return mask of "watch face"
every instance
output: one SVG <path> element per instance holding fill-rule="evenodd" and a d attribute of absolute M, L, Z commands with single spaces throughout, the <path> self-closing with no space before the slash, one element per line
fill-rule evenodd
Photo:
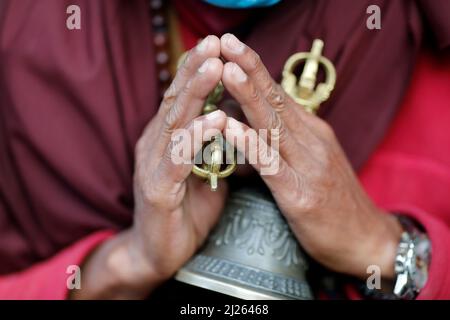
<path fill-rule="evenodd" d="M 428 267 L 430 262 L 431 244 L 429 240 L 425 235 L 422 234 L 417 237 L 415 245 L 415 253 L 416 257 L 415 262 L 414 269 L 412 273 L 412 279 L 414 282 L 416 289 L 420 290 L 425 286 L 428 276 Z"/>

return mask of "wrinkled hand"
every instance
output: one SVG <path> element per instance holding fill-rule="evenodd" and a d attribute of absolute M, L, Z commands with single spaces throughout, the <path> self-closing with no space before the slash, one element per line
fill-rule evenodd
<path fill-rule="evenodd" d="M 206 98 L 219 82 L 223 71 L 223 62 L 219 59 L 220 51 L 220 40 L 214 36 L 209 36 L 195 48 L 191 50 L 183 65 L 179 70 L 171 86 L 166 93 L 158 113 L 150 122 L 136 145 L 136 161 L 134 179 L 135 212 L 133 226 L 103 244 L 87 260 L 83 266 L 82 289 L 73 293 L 72 298 L 77 299 L 144 298 L 159 284 L 173 275 L 194 253 L 206 238 L 210 230 L 217 221 L 223 206 L 226 194 L 226 184 L 222 181 L 217 192 L 211 192 L 210 187 L 201 179 L 191 176 L 192 160 L 197 152 L 201 150 L 204 141 L 210 140 L 214 132 L 207 133 L 207 129 L 214 129 L 216 133 L 224 130 L 227 118 L 224 112 L 217 111 L 205 116 L 200 116 Z M 181 156 L 191 164 L 173 162 L 174 146 L 182 150 L 184 145 L 193 152 Z M 189 139 L 172 141 L 173 133 L 178 129 L 187 129 Z M 204 135 L 194 134 L 194 122 L 203 129 Z"/>
<path fill-rule="evenodd" d="M 226 137 L 231 144 L 235 144 L 236 139 L 250 133 L 256 134 L 259 129 L 279 129 L 279 135 L 268 141 L 269 145 L 276 141 L 279 145 L 279 157 L 272 157 L 273 161 L 278 161 L 279 169 L 275 174 L 262 176 L 299 241 L 309 254 L 324 265 L 336 271 L 362 277 L 367 276 L 366 269 L 371 263 L 380 266 L 383 276 L 389 278 L 393 276 L 395 254 L 401 231 L 400 227 L 395 218 L 382 212 L 373 204 L 360 185 L 354 172 L 329 125 L 317 117 L 304 111 L 303 107 L 295 103 L 271 77 L 257 54 L 232 35 L 228 34 L 221 37 L 221 53 L 228 62 L 224 66 L 222 81 L 227 89 L 241 105 L 251 127 L 232 118 L 228 119 Z M 256 150 L 262 146 L 248 139 L 249 150 Z M 262 162 L 252 164 L 258 172 L 262 172 Z M 250 151 L 241 149 L 248 156 Z"/>
<path fill-rule="evenodd" d="M 172 276 L 193 254 L 202 243 L 217 220 L 222 209 L 226 192 L 226 186 L 222 184 L 217 192 L 211 192 L 210 187 L 203 180 L 191 175 L 192 164 L 175 164 L 172 158 L 173 145 L 170 138 L 176 129 L 187 128 L 192 141 L 193 151 L 186 160 L 190 161 L 201 149 L 204 142 L 213 137 L 194 135 L 193 121 L 201 124 L 204 131 L 211 129 L 224 130 L 226 123 L 226 116 L 221 110 L 198 118 L 208 95 L 220 81 L 224 65 L 219 58 L 220 44 L 218 37 L 210 36 L 191 51 L 167 92 L 158 113 L 150 123 L 136 146 L 136 165 L 134 181 L 135 203 L 134 243 L 155 272 L 163 279 Z M 188 143 L 191 148 L 190 141 L 186 140 L 180 143 Z"/>

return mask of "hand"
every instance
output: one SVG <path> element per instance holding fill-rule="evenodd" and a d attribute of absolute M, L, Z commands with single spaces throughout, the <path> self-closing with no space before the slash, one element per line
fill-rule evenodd
<path fill-rule="evenodd" d="M 267 143 L 273 145 L 276 140 L 279 145 L 279 157 L 272 157 L 273 161 L 278 161 L 279 169 L 275 174 L 262 176 L 300 243 L 311 256 L 324 265 L 336 271 L 367 278 L 366 269 L 371 263 L 380 266 L 383 276 L 387 278 L 393 277 L 394 269 L 394 259 L 401 232 L 401 228 L 395 218 L 384 213 L 373 204 L 360 185 L 354 172 L 329 125 L 317 117 L 304 111 L 303 107 L 295 103 L 271 77 L 257 54 L 232 35 L 228 34 L 221 37 L 221 51 L 224 58 L 228 61 L 224 67 L 222 80 L 224 85 L 241 105 L 251 127 L 232 118 L 228 118 L 226 138 L 231 144 L 249 133 L 256 135 L 259 129 L 278 129 L 280 134 Z M 262 155 L 261 146 L 249 139 L 249 150 L 258 150 L 257 154 Z M 257 171 L 262 171 L 262 162 L 252 163 Z M 241 147 L 240 151 L 250 154 Z"/>
<path fill-rule="evenodd" d="M 192 143 L 187 139 L 180 141 L 193 151 L 185 160 L 191 160 L 197 152 L 201 150 L 203 143 L 213 137 L 194 135 L 193 120 L 202 125 L 203 132 L 209 129 L 224 130 L 226 123 L 226 115 L 221 110 L 198 118 L 208 95 L 220 81 L 224 65 L 219 58 L 220 52 L 220 42 L 217 37 L 209 36 L 190 52 L 184 64 L 179 70 L 171 86 L 166 93 L 158 113 L 148 125 L 136 146 L 136 162 L 134 179 L 135 215 L 133 227 L 103 245 L 87 262 L 83 268 L 82 290 L 76 293 L 75 298 L 143 298 L 157 285 L 170 277 L 190 258 L 203 242 L 210 230 L 217 221 L 223 206 L 226 193 L 226 185 L 221 185 L 217 192 L 211 192 L 209 186 L 200 179 L 191 176 L 192 164 L 175 164 L 172 160 L 172 154 L 175 144 L 171 142 L 171 137 L 175 130 L 182 128 L 188 129 Z"/>

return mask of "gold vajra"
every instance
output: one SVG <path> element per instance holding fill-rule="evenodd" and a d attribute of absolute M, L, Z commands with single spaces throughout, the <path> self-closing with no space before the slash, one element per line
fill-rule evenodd
<path fill-rule="evenodd" d="M 304 107 L 308 112 L 316 113 L 321 104 L 328 99 L 335 86 L 336 78 L 336 72 L 332 63 L 322 55 L 324 45 L 323 41 L 319 39 L 315 39 L 310 52 L 302 52 L 292 55 L 285 64 L 283 72 L 281 85 L 286 92 L 300 105 Z M 316 85 L 318 69 L 321 64 L 325 72 L 325 82 Z M 299 80 L 295 74 L 295 69 L 302 63 L 304 63 L 303 71 Z"/>
<path fill-rule="evenodd" d="M 233 157 L 222 171 L 223 162 L 224 147 L 230 147 L 221 134 L 215 135 L 205 148 L 209 148 L 206 153 L 204 149 L 201 155 L 205 155 L 205 161 L 201 166 L 194 164 L 192 171 L 195 175 L 208 180 L 212 191 L 217 190 L 218 184 L 218 179 L 225 178 L 231 175 L 236 170 L 236 158 L 235 151 L 233 151 Z M 209 95 L 203 108 L 203 114 L 207 114 L 217 110 L 217 105 L 222 99 L 224 88 L 222 83 L 220 82 L 216 87 Z M 230 154 L 226 152 L 225 154 Z"/>
<path fill-rule="evenodd" d="M 309 112 L 316 113 L 322 103 L 328 99 L 335 86 L 336 78 L 336 72 L 332 63 L 322 55 L 324 44 L 322 40 L 316 39 L 313 43 L 312 48 L 310 52 L 302 52 L 292 55 L 285 64 L 282 75 L 282 80 L 281 85 L 288 95 L 293 98 L 295 102 L 302 106 Z M 218 179 L 225 178 L 232 174 L 236 168 L 236 153 L 223 170 L 224 148 L 229 146 L 220 133 L 211 139 L 204 147 L 200 155 L 205 155 L 205 162 L 201 165 L 194 165 L 192 171 L 196 175 L 207 180 L 213 191 L 217 190 L 218 184 Z M 222 98 L 224 89 L 221 81 L 214 90 L 209 95 L 203 109 L 203 115 L 217 110 L 217 105 Z M 321 65 L 325 73 L 325 82 L 317 84 L 317 74 Z M 303 62 L 304 66 L 299 80 L 295 74 L 295 71 Z M 180 58 L 180 63 L 184 61 L 185 55 Z"/>

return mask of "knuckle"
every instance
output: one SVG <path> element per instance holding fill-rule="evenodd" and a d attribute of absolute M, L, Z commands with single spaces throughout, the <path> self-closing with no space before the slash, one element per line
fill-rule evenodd
<path fill-rule="evenodd" d="M 250 103 L 255 104 L 259 103 L 260 101 L 260 96 L 258 91 L 254 86 L 250 86 L 250 89 L 248 98 Z"/>
<path fill-rule="evenodd" d="M 163 102 L 169 102 L 175 98 L 177 90 L 175 82 L 172 82 L 168 89 L 165 92 L 163 96 Z"/>
<path fill-rule="evenodd" d="M 278 128 L 272 129 L 270 129 L 269 133 L 269 137 L 270 143 L 272 148 L 278 151 L 281 150 L 287 149 L 290 145 L 291 141 L 287 138 L 287 131 L 286 126 L 282 125 Z"/>
<path fill-rule="evenodd" d="M 172 161 L 173 150 L 174 144 L 171 140 L 168 145 L 165 152 L 164 153 L 161 160 L 163 165 L 167 165 L 171 163 Z"/>
<path fill-rule="evenodd" d="M 268 92 L 267 99 L 268 101 L 273 107 L 277 112 L 283 111 L 286 105 L 285 97 L 281 90 L 280 89 L 279 85 L 273 84 L 271 81 L 269 87 L 267 91 Z"/>
<path fill-rule="evenodd" d="M 257 72 L 262 69 L 262 61 L 260 57 L 257 53 L 250 49 L 248 49 L 249 59 L 249 69 L 253 72 Z"/>
<path fill-rule="evenodd" d="M 180 118 L 181 106 L 177 103 L 175 103 L 170 109 L 164 119 L 164 129 L 169 133 L 173 132 L 178 125 L 179 120 Z"/>
<path fill-rule="evenodd" d="M 186 83 L 183 87 L 181 91 L 182 95 L 186 96 L 191 94 L 192 88 L 193 86 L 194 78 L 186 82 Z"/>
<path fill-rule="evenodd" d="M 287 138 L 287 130 L 285 126 L 283 126 L 279 129 L 278 134 L 277 140 L 278 144 L 278 149 L 282 149 L 287 151 L 284 152 L 288 153 L 292 153 L 292 151 L 290 147 L 292 146 L 292 142 L 291 140 Z"/>
<path fill-rule="evenodd" d="M 173 82 L 170 86 L 165 92 L 161 103 L 161 109 L 162 111 L 167 112 L 171 107 L 175 100 L 176 100 L 177 92 L 176 84 Z"/>

